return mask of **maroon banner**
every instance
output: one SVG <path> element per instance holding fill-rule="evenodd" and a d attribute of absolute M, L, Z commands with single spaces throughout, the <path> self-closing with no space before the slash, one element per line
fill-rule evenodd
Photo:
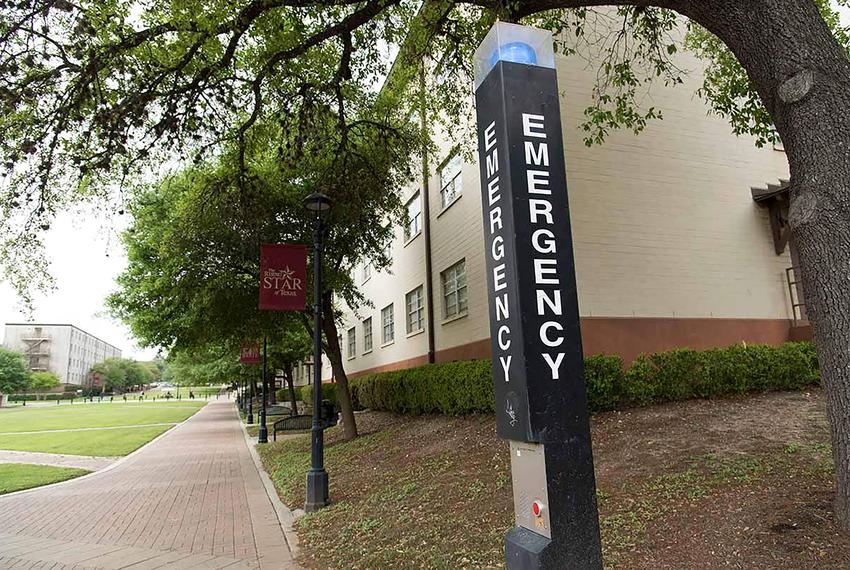
<path fill-rule="evenodd" d="M 299 311 L 304 310 L 306 303 L 307 269 L 307 247 L 303 245 L 275 244 L 262 244 L 260 255 L 260 291 L 259 308 L 263 310 L 286 311 Z"/>
<path fill-rule="evenodd" d="M 259 342 L 243 342 L 243 343 L 240 349 L 240 363 L 247 364 L 256 364 L 260 363 L 260 346 Z"/>

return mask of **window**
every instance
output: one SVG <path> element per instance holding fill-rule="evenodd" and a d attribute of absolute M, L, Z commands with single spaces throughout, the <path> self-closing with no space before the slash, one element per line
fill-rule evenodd
<path fill-rule="evenodd" d="M 461 176 L 463 163 L 459 154 L 455 154 L 448 159 L 440 170 L 441 198 L 441 203 L 443 208 L 448 207 L 462 193 L 462 178 Z"/>
<path fill-rule="evenodd" d="M 356 357 L 356 329 L 353 327 L 348 330 L 347 334 L 348 344 L 348 359 Z"/>
<path fill-rule="evenodd" d="M 421 231 L 421 207 L 420 194 L 417 192 L 407 204 L 406 207 L 407 220 L 404 231 L 405 242 L 418 235 Z"/>
<path fill-rule="evenodd" d="M 363 321 L 364 348 L 364 353 L 367 353 L 371 351 L 373 347 L 372 332 L 372 318 L 370 317 Z"/>
<path fill-rule="evenodd" d="M 365 262 L 362 271 L 362 282 L 366 282 L 371 276 L 372 269 L 372 265 L 373 265 L 371 260 Z"/>
<path fill-rule="evenodd" d="M 394 341 L 394 305 L 390 303 L 390 305 L 381 310 L 382 322 L 382 343 L 387 344 Z"/>
<path fill-rule="evenodd" d="M 410 334 L 424 329 L 424 310 L 423 287 L 419 287 L 410 292 L 406 295 L 407 327 L 407 333 Z"/>
<path fill-rule="evenodd" d="M 465 264 L 465 259 L 461 261 L 441 273 L 441 277 L 444 306 L 444 318 L 451 318 L 460 315 L 465 314 L 467 310 L 467 288 Z"/>

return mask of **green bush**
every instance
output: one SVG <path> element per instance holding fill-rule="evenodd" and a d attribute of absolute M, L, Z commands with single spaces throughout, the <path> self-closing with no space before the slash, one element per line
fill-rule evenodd
<path fill-rule="evenodd" d="M 44 393 L 40 394 L 12 394 L 7 397 L 9 401 L 23 402 L 24 401 L 44 401 L 67 400 L 81 397 L 73 393 Z"/>
<path fill-rule="evenodd" d="M 322 383 L 322 400 L 330 400 L 335 406 L 337 402 L 336 393 L 336 383 Z M 313 385 L 305 385 L 296 390 L 296 391 L 300 398 L 300 400 L 308 404 L 312 404 L 313 398 Z M 287 392 L 283 400 L 289 400 L 288 392 Z"/>
<path fill-rule="evenodd" d="M 490 361 L 474 360 L 423 366 L 401 370 L 375 374 L 357 378 L 351 382 L 356 401 L 363 407 L 411 414 L 440 413 L 450 415 L 463 414 L 478 411 L 494 411 L 494 401 Z"/>
<path fill-rule="evenodd" d="M 707 350 L 680 349 L 640 356 L 625 370 L 619 356 L 594 355 L 585 359 L 585 373 L 589 410 L 595 412 L 696 398 L 709 398 L 755 391 L 802 389 L 819 381 L 817 356 L 812 343 L 787 343 L 780 346 L 742 344 Z M 451 415 L 494 411 L 492 377 L 490 361 L 478 360 L 436 364 L 360 377 L 350 381 L 352 396 L 356 406 L 405 414 L 441 413 Z M 302 387 L 302 399 L 309 401 L 309 387 Z M 326 383 L 323 388 L 336 386 Z"/>

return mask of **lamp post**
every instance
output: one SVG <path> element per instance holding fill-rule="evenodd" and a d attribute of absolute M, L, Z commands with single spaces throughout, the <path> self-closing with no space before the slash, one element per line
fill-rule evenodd
<path fill-rule="evenodd" d="M 311 468 L 307 474 L 305 512 L 314 512 L 328 505 L 328 476 L 323 463 L 323 429 L 320 414 L 322 400 L 321 389 L 321 336 L 322 314 L 321 304 L 322 286 L 322 269 L 321 264 L 322 240 L 324 229 L 324 218 L 331 210 L 331 198 L 321 193 L 311 193 L 303 201 L 306 210 L 313 216 L 314 244 L 314 324 L 313 412 L 311 434 Z"/>
<path fill-rule="evenodd" d="M 260 412 L 260 424 L 258 436 L 258 443 L 268 443 L 268 433 L 266 420 L 267 406 L 267 337 L 264 335 L 263 342 L 262 371 L 262 406 Z"/>
<path fill-rule="evenodd" d="M 247 425 L 251 425 L 254 423 L 253 410 L 253 405 L 254 393 L 253 389 L 254 383 L 251 379 L 246 379 L 247 384 L 248 400 Z"/>

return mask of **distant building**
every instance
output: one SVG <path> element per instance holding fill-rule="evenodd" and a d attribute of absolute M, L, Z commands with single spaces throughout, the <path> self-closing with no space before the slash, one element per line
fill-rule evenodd
<path fill-rule="evenodd" d="M 109 358 L 121 358 L 121 350 L 114 346 L 72 325 L 65 324 L 7 323 L 5 327 L 5 335 L 4 346 L 8 349 L 24 354 L 29 369 L 33 371 L 51 371 L 58 375 L 63 384 L 84 385 L 86 382 L 89 371 L 93 365 Z"/>

